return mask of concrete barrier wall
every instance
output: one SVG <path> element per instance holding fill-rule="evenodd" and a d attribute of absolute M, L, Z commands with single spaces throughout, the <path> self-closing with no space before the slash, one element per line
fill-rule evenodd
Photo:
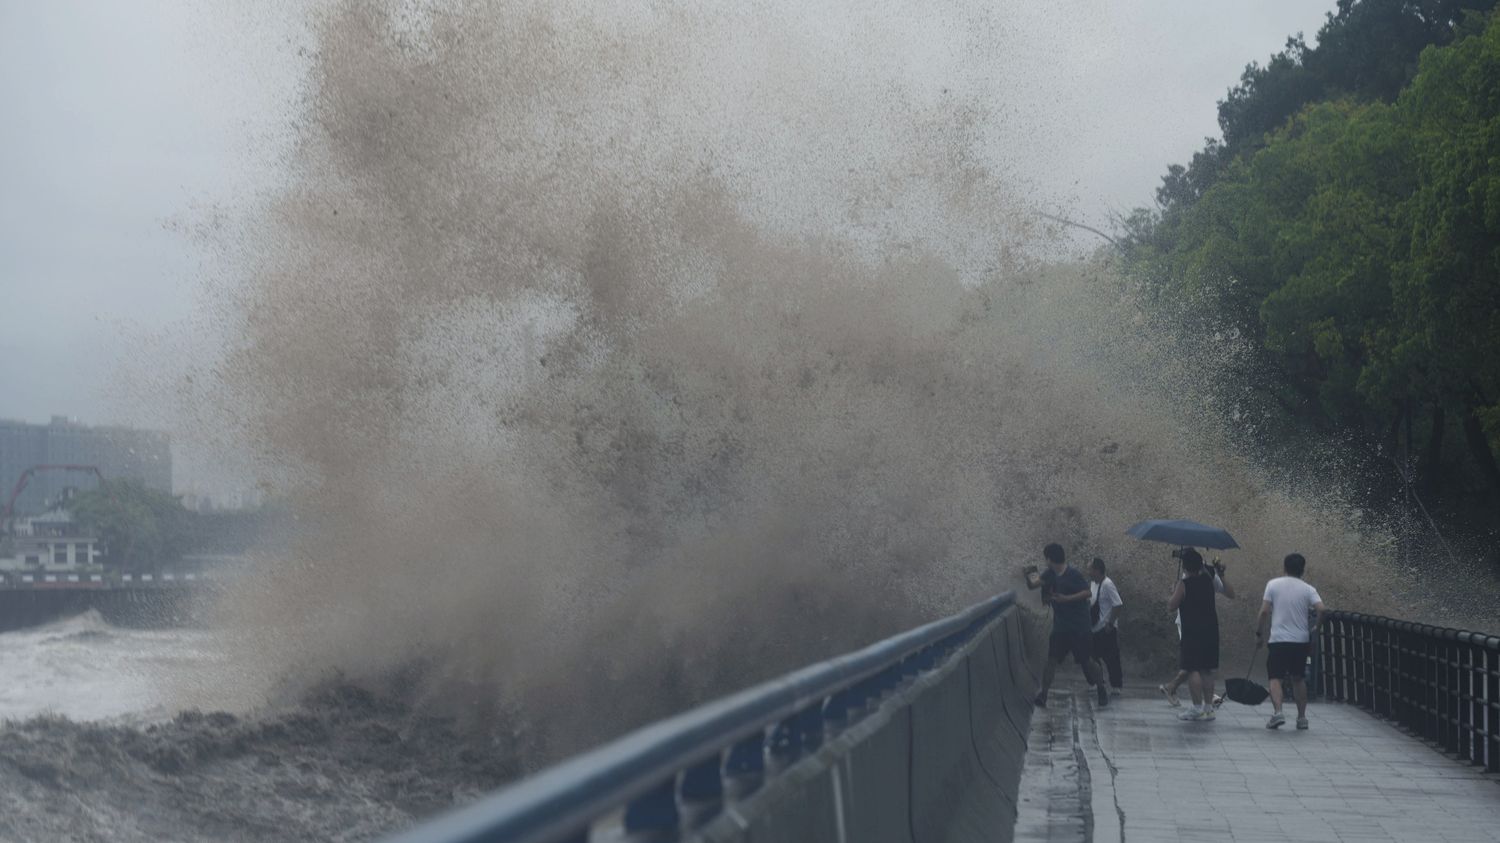
<path fill-rule="evenodd" d="M 874 843 L 1008 843 L 1012 838 L 1018 785 L 1024 758 L 1035 681 L 1025 655 L 1029 649 L 1019 611 L 1012 607 L 935 671 L 883 702 L 879 709 L 782 774 L 771 778 L 759 792 L 729 807 L 694 838 L 708 842 L 801 843 L 815 841 Z"/>

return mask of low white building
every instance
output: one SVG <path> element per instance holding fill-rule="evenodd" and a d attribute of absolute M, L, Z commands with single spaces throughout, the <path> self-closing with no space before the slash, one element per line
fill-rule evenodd
<path fill-rule="evenodd" d="M 68 511 L 58 506 L 42 514 L 16 519 L 12 527 L 11 552 L 9 556 L 0 556 L 0 570 L 18 571 L 75 571 L 96 566 L 103 554 L 97 537 L 84 533 L 77 525 Z"/>

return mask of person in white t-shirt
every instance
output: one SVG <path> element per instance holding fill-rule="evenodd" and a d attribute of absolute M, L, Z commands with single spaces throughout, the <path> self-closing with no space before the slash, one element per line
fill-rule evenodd
<path fill-rule="evenodd" d="M 1123 685 L 1123 681 L 1118 636 L 1118 620 L 1123 604 L 1115 583 L 1108 577 L 1106 564 L 1101 558 L 1095 557 L 1089 566 L 1089 577 L 1093 581 L 1092 632 L 1093 655 L 1102 663 L 1105 670 L 1099 672 L 1102 680 L 1103 672 L 1107 672 L 1113 695 L 1120 695 Z"/>
<path fill-rule="evenodd" d="M 1311 631 L 1321 626 L 1325 609 L 1317 590 L 1302 579 L 1307 561 L 1302 555 L 1294 553 L 1284 558 L 1285 576 L 1272 579 L 1267 584 L 1256 627 L 1257 647 L 1263 639 L 1268 641 L 1267 675 L 1274 712 L 1267 724 L 1267 729 L 1277 729 L 1287 721 L 1282 711 L 1284 693 L 1283 682 L 1291 680 L 1298 711 L 1296 728 L 1303 731 L 1308 728 L 1305 670 Z M 1269 625 L 1269 639 L 1265 634 Z"/>

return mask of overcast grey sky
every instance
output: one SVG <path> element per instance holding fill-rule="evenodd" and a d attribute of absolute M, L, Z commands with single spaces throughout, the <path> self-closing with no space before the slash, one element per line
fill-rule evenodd
<path fill-rule="evenodd" d="M 184 332 L 197 305 L 205 254 L 170 223 L 198 221 L 211 207 L 236 208 L 273 183 L 302 69 L 296 21 L 253 20 L 266 12 L 157 1 L 0 0 L 0 416 L 42 421 L 55 412 L 103 423 L 135 417 L 115 386 L 128 367 L 212 349 L 179 343 L 155 347 L 151 338 Z M 1312 36 L 1335 0 L 1169 0 L 1046 2 L 1015 3 L 1024 55 L 1010 57 L 1036 65 L 1030 88 L 1006 109 L 1026 114 L 1028 143 L 1010 154 L 1034 176 L 1049 203 L 1100 225 L 1109 212 L 1147 204 L 1166 165 L 1185 160 L 1207 135 L 1217 134 L 1215 104 L 1250 60 L 1262 61 L 1298 30 Z"/>

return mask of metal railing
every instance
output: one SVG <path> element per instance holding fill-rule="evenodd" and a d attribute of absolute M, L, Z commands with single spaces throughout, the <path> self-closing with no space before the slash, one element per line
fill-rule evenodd
<path fill-rule="evenodd" d="M 586 843 L 601 822 L 619 822 L 612 831 L 631 839 L 672 840 L 722 814 L 726 799 L 740 799 L 760 789 L 767 780 L 877 708 L 882 699 L 938 666 L 1014 604 L 1015 592 L 1006 592 L 955 614 L 846 655 L 830 659 L 646 727 L 515 784 L 471 806 L 415 828 L 391 840 L 398 843 Z"/>
<path fill-rule="evenodd" d="M 1325 695 L 1330 699 L 1352 703 L 1391 720 L 1464 760 L 1500 773 L 1500 637 L 1357 613 L 1331 612 L 1321 630 L 1320 653 Z"/>

